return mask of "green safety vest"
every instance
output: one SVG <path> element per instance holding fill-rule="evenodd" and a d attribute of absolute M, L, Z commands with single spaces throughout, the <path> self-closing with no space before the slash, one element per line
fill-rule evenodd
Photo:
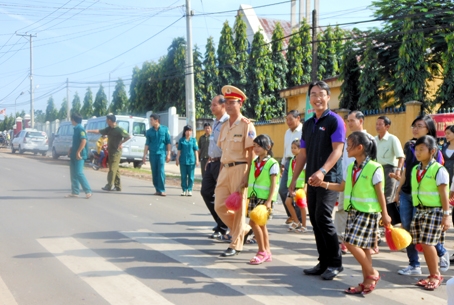
<path fill-rule="evenodd" d="M 369 213 L 380 212 L 382 211 L 373 183 L 373 176 L 377 170 L 381 170 L 384 178 L 383 168 L 381 164 L 373 161 L 368 161 L 362 170 L 354 186 L 352 182 L 352 177 L 354 162 L 348 166 L 344 192 L 344 208 L 347 212 L 352 207 L 361 212 Z M 384 189 L 384 180 L 382 183 L 382 192 Z"/>
<path fill-rule="evenodd" d="M 296 188 L 303 188 L 305 183 L 305 170 L 302 170 L 299 176 L 296 181 Z M 290 161 L 289 163 L 288 172 L 287 189 L 290 185 L 293 177 L 293 172 L 292 163 L 296 156 L 294 156 Z"/>
<path fill-rule="evenodd" d="M 439 194 L 438 187 L 436 183 L 436 177 L 438 172 L 443 166 L 437 162 L 433 162 L 429 167 L 423 177 L 420 183 L 417 180 L 417 171 L 418 165 L 412 168 L 411 181 L 412 197 L 413 205 L 416 206 L 421 205 L 429 207 L 442 207 L 441 199 Z M 448 188 L 446 188 L 446 192 L 448 193 Z"/>
<path fill-rule="evenodd" d="M 256 162 L 253 160 L 249 175 L 248 184 L 248 197 L 249 199 L 253 193 L 257 198 L 267 200 L 270 192 L 271 180 L 269 172 L 270 169 L 273 165 L 278 163 L 274 158 L 270 158 L 265 164 L 261 172 L 257 178 L 255 178 Z M 272 197 L 272 201 L 276 202 L 279 186 L 279 180 L 280 179 L 276 178 L 276 184 L 275 191 Z"/>

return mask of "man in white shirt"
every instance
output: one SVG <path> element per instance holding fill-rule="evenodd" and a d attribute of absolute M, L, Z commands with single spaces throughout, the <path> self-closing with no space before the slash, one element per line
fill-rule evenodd
<path fill-rule="evenodd" d="M 334 217 L 334 223 L 341 246 L 340 247 L 343 254 L 347 254 L 347 249 L 343 242 L 343 238 L 345 231 L 348 213 L 344 209 L 344 192 L 339 193 L 338 206 L 337 210 Z M 350 132 L 360 131 L 366 133 L 371 140 L 375 141 L 374 137 L 368 133 L 364 128 L 364 115 L 360 110 L 352 110 L 347 117 L 347 122 L 348 128 Z M 342 169 L 344 173 L 344 178 L 347 169 L 350 164 L 354 162 L 355 158 L 349 158 L 347 152 L 346 145 L 344 145 L 343 153 L 342 158 Z"/>
<path fill-rule="evenodd" d="M 378 134 L 375 138 L 377 145 L 377 162 L 383 166 L 385 177 L 385 197 L 387 204 L 394 202 L 397 186 L 397 180 L 390 177 L 391 172 L 397 176 L 400 177 L 405 157 L 400 140 L 395 136 L 388 132 L 392 121 L 387 116 L 381 116 L 377 118 L 376 125 L 376 130 Z"/>
<path fill-rule="evenodd" d="M 279 189 L 279 194 L 287 214 L 288 218 L 285 223 L 286 224 L 292 223 L 292 219 L 288 210 L 285 204 L 285 201 L 287 197 L 288 190 L 287 186 L 289 162 L 293 156 L 291 149 L 292 142 L 296 139 L 301 139 L 302 133 L 303 124 L 301 122 L 301 115 L 298 110 L 292 110 L 287 113 L 286 122 L 289 128 L 286 132 L 284 138 L 284 152 L 283 157 L 281 163 L 281 170 L 282 174 Z M 300 211 L 298 206 L 294 205 L 295 210 L 299 219 L 301 216 Z M 301 222 L 301 219 L 298 220 Z"/>

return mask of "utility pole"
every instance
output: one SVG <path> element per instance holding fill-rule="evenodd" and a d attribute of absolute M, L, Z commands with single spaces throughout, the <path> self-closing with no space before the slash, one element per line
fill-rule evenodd
<path fill-rule="evenodd" d="M 30 119 L 31 117 L 30 124 L 30 128 L 34 128 L 34 98 L 33 77 L 33 50 L 32 39 L 33 37 L 37 37 L 37 35 L 27 34 L 18 34 L 16 33 L 17 36 L 28 37 L 29 37 L 30 45 Z"/>
<path fill-rule="evenodd" d="M 318 63 L 318 54 L 317 49 L 318 45 L 317 40 L 317 31 L 318 23 L 317 10 L 314 9 L 312 13 L 312 64 L 311 77 L 311 81 L 317 81 Z"/>
<path fill-rule="evenodd" d="M 66 93 L 67 97 L 67 120 L 70 121 L 70 110 L 69 93 L 69 78 L 68 77 L 66 83 L 67 91 L 67 95 Z"/>
<path fill-rule="evenodd" d="M 190 0 L 186 0 L 186 15 L 187 37 L 186 62 L 186 75 L 185 82 L 186 87 L 186 111 L 187 123 L 192 126 L 193 130 L 193 137 L 197 136 L 196 135 L 195 130 L 196 130 L 195 109 L 194 77 L 193 61 L 192 40 L 192 24 L 191 17 L 193 16 L 193 12 L 190 8 Z"/>

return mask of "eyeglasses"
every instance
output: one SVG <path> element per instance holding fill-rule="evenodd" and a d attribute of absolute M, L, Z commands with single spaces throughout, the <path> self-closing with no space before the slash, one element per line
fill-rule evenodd
<path fill-rule="evenodd" d="M 423 129 L 428 127 L 424 125 L 423 125 L 412 125 L 411 128 L 414 129 Z"/>
<path fill-rule="evenodd" d="M 312 98 L 323 98 L 327 97 L 327 94 L 323 93 L 311 93 L 310 96 Z"/>

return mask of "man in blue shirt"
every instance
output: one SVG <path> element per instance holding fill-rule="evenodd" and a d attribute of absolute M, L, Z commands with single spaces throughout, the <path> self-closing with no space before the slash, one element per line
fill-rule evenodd
<path fill-rule="evenodd" d="M 166 196 L 165 191 L 165 179 L 164 164 L 170 161 L 171 144 L 169 131 L 167 127 L 160 124 L 160 116 L 156 114 L 150 114 L 150 127 L 146 133 L 146 143 L 144 149 L 143 164 L 146 164 L 146 155 L 148 151 L 151 168 L 153 184 L 156 190 L 155 195 Z"/>
<path fill-rule="evenodd" d="M 87 141 L 87 136 L 85 131 L 81 124 L 82 118 L 79 114 L 73 113 L 71 116 L 71 122 L 74 127 L 74 132 L 73 137 L 72 146 L 69 151 L 70 163 L 70 174 L 72 190 L 70 194 L 66 196 L 67 198 L 74 197 L 78 197 L 80 191 L 79 188 L 79 184 L 81 185 L 86 195 L 87 200 L 91 197 L 92 193 L 91 189 L 85 176 L 83 172 L 84 164 L 85 160 L 87 157 L 87 149 L 86 145 Z"/>

